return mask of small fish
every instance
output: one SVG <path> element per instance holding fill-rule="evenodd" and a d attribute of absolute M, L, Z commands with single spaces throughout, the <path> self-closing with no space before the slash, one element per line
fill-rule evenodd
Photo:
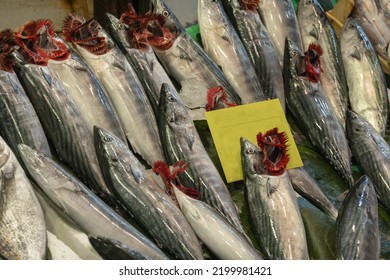
<path fill-rule="evenodd" d="M 380 238 L 378 218 L 378 203 L 377 198 L 373 184 L 367 175 L 363 175 L 349 191 L 340 209 L 336 224 L 336 238 L 335 242 L 336 258 L 340 260 L 378 260 L 380 256 Z"/>

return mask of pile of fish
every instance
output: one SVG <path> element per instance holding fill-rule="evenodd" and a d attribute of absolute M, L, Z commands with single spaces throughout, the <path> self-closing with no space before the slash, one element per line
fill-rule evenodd
<path fill-rule="evenodd" d="M 377 1 L 357 1 L 356 9 L 337 36 L 318 0 L 300 0 L 296 11 L 291 0 L 198 0 L 198 22 L 201 39 L 199 44 L 187 32 L 170 8 L 161 0 L 151 0 L 149 12 L 138 12 L 132 4 L 118 17 L 107 13 L 104 26 L 93 18 L 87 19 L 80 15 L 70 14 L 64 19 L 61 33 L 57 34 L 50 19 L 31 20 L 16 30 L 5 29 L 0 32 L 0 259 L 134 259 L 138 260 L 191 259 L 259 260 L 264 259 L 390 259 L 390 148 L 385 138 L 388 125 L 389 104 L 386 81 L 378 57 L 387 46 L 389 40 L 376 41 L 366 30 L 375 24 L 363 19 L 360 7 L 373 8 Z M 294 169 L 286 169 L 289 159 L 286 133 L 274 127 L 256 134 L 257 144 L 239 136 L 236 142 L 240 145 L 243 181 L 227 184 L 223 176 L 208 128 L 204 129 L 206 111 L 223 109 L 275 98 L 279 100 L 293 131 L 305 165 Z M 385 24 L 388 13 L 382 9 L 372 10 Z M 336 177 L 337 183 L 326 175 L 321 179 L 316 169 Z M 317 165 L 310 155 L 314 155 L 326 165 Z"/>

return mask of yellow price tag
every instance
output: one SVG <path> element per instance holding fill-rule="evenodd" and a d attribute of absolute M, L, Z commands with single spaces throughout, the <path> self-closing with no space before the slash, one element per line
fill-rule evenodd
<path fill-rule="evenodd" d="M 277 127 L 280 132 L 284 132 L 288 135 L 287 147 L 287 151 L 290 158 L 287 169 L 303 166 L 302 161 L 284 112 L 278 98 L 270 100 L 242 105 L 219 110 L 211 111 L 205 113 L 206 118 L 226 179 L 227 183 L 242 180 L 243 176 L 240 151 L 240 137 L 243 137 L 254 143 L 257 143 L 256 136 L 259 132 L 264 133 L 269 130 Z"/>

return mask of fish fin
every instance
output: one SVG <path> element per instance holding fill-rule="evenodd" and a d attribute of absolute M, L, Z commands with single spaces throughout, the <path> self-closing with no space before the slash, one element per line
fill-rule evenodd
<path fill-rule="evenodd" d="M 271 184 L 269 178 L 267 181 L 267 193 L 268 197 L 271 197 L 273 194 L 274 193 L 278 190 L 277 189 L 274 185 Z"/>
<path fill-rule="evenodd" d="M 126 72 L 125 66 L 124 65 L 122 61 L 120 61 L 116 56 L 114 60 L 113 66 L 119 69 L 124 72 Z"/>
<path fill-rule="evenodd" d="M 132 165 L 134 164 L 130 165 L 130 170 L 135 180 L 138 184 L 142 183 L 145 179 L 144 174 L 140 169 L 140 166 L 138 165 Z"/>
<path fill-rule="evenodd" d="M 190 56 L 182 47 L 178 46 L 179 52 L 179 58 L 182 60 L 186 60 L 192 62 L 192 58 Z"/>
<path fill-rule="evenodd" d="M 43 75 L 43 76 L 49 85 L 51 88 L 53 83 L 53 78 L 51 76 L 47 71 L 45 68 L 41 67 L 41 72 Z"/>
<path fill-rule="evenodd" d="M 232 42 L 230 38 L 226 35 L 222 35 L 221 38 L 225 41 L 229 43 L 231 46 L 232 44 Z"/>
<path fill-rule="evenodd" d="M 194 133 L 193 129 L 195 128 L 193 127 L 191 128 L 186 128 L 187 143 L 189 148 L 192 150 L 193 145 L 195 140 Z"/>
<path fill-rule="evenodd" d="M 358 60 L 361 60 L 361 55 L 359 51 L 355 45 L 354 50 L 351 54 L 351 56 Z"/>
<path fill-rule="evenodd" d="M 313 37 L 318 40 L 319 38 L 319 34 L 318 30 L 314 25 L 313 28 L 309 33 L 309 35 Z"/>

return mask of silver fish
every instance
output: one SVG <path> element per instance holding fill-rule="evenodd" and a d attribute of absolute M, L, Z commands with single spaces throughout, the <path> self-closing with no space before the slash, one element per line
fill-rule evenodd
<path fill-rule="evenodd" d="M 97 235 L 118 240 L 126 244 L 139 253 L 140 259 L 167 259 L 167 257 L 158 247 L 107 205 L 79 180 L 68 172 L 63 167 L 53 160 L 23 144 L 19 144 L 19 149 L 24 162 L 37 185 L 63 213 L 69 217 L 89 235 Z"/>
<path fill-rule="evenodd" d="M 41 260 L 46 259 L 47 243 L 46 226 L 42 209 L 35 194 L 32 186 L 23 169 L 10 148 L 0 136 L 0 254 L 7 259 L 14 260 Z"/>
<path fill-rule="evenodd" d="M 347 82 L 338 38 L 320 3 L 316 0 L 301 0 L 298 5 L 297 16 L 304 49 L 308 49 L 309 45 L 313 43 L 320 45 L 323 53 L 320 59 L 321 63 L 322 72 L 319 78 L 329 104 L 332 108 L 345 130 L 346 122 L 346 111 L 348 107 L 348 95 Z"/>
<path fill-rule="evenodd" d="M 159 105 L 159 113 L 157 117 L 159 124 L 160 133 L 165 155 L 168 165 L 171 165 L 180 160 L 186 162 L 187 166 L 185 172 L 178 175 L 181 182 L 185 187 L 196 189 L 200 194 L 201 200 L 207 203 L 222 213 L 240 232 L 244 233 L 236 208 L 229 191 L 222 178 L 204 147 L 188 110 L 181 100 L 175 89 L 171 88 L 166 84 L 163 84 L 161 91 L 161 97 Z"/>
<path fill-rule="evenodd" d="M 181 88 L 178 92 L 181 99 L 188 108 L 191 115 L 194 120 L 205 118 L 204 114 L 207 101 L 207 94 L 210 89 L 221 86 L 223 87 L 227 95 L 228 102 L 237 104 L 241 104 L 240 97 L 229 82 L 223 73 L 207 54 L 189 35 L 169 7 L 161 0 L 153 0 L 153 12 L 164 15 L 166 20 L 165 27 L 169 28 L 175 36 L 173 44 L 168 50 L 153 49 L 167 72 L 175 81 L 179 83 Z"/>
<path fill-rule="evenodd" d="M 211 58 L 221 69 L 232 86 L 241 98 L 242 104 L 246 104 L 264 100 L 266 99 L 259 79 L 248 54 L 238 34 L 229 20 L 220 0 L 198 0 L 198 23 L 200 31 L 203 48 Z"/>
<path fill-rule="evenodd" d="M 292 185 L 295 191 L 314 205 L 327 214 L 335 220 L 336 220 L 339 211 L 335 207 L 329 200 L 320 187 L 316 181 L 306 172 L 304 168 L 300 167 L 301 168 L 296 168 L 288 169 L 287 172 L 291 180 Z"/>
<path fill-rule="evenodd" d="M 94 146 L 93 135 L 89 131 L 88 125 L 81 114 L 73 99 L 63 87 L 60 82 L 55 78 L 47 67 L 25 62 L 21 56 L 16 52 L 14 52 L 15 60 L 15 70 L 21 83 L 25 89 L 28 96 L 35 109 L 48 138 L 59 158 L 98 194 L 106 200 L 115 200 L 111 192 L 107 187 L 100 169 Z"/>
<path fill-rule="evenodd" d="M 17 147 L 17 144 L 22 143 L 26 144 L 44 153 L 48 156 L 51 156 L 51 153 L 47 138 L 33 106 L 27 96 L 18 78 L 14 72 L 11 73 L 6 71 L 0 70 L 0 130 L 4 139 L 8 143 L 16 157 L 20 160 Z"/>
<path fill-rule="evenodd" d="M 120 49 L 116 45 L 108 34 L 99 23 L 95 22 L 99 32 L 98 36 L 105 38 L 108 46 L 108 51 L 103 54 L 95 54 L 76 42 L 72 42 L 72 46 L 76 49 L 83 59 L 103 85 L 115 108 L 122 125 L 123 130 L 130 145 L 134 152 L 139 155 L 151 166 L 155 161 L 164 160 L 155 114 L 147 96 L 135 72 Z"/>
<path fill-rule="evenodd" d="M 370 178 L 374 185 L 376 193 L 381 203 L 386 209 L 390 210 L 390 148 L 386 141 L 365 118 L 355 112 L 348 110 L 347 121 L 347 129 L 351 150 L 354 157 L 364 173 Z"/>
<path fill-rule="evenodd" d="M 340 38 L 340 42 L 342 57 L 344 63 L 346 76 L 349 89 L 349 101 L 351 109 L 365 118 L 375 127 L 382 136 L 384 136 L 387 124 L 388 112 L 388 98 L 385 77 L 376 52 L 366 34 L 359 24 L 352 18 L 348 18 L 345 23 L 341 31 Z"/>
<path fill-rule="evenodd" d="M 193 199 L 182 192 L 175 187 L 174 187 L 174 193 L 178 201 L 181 210 L 198 236 L 209 249 L 219 258 L 223 260 L 255 260 L 264 259 L 261 253 L 257 251 L 239 231 L 228 222 L 224 216 L 220 214 L 217 210 L 200 200 Z"/>
<path fill-rule="evenodd" d="M 378 218 L 378 203 L 374 187 L 370 179 L 364 174 L 349 191 L 340 209 L 336 224 L 336 231 L 335 250 L 337 259 L 346 260 L 363 260 L 365 259 L 378 260 L 380 256 L 380 238 Z"/>
<path fill-rule="evenodd" d="M 299 209 L 296 195 L 287 172 L 275 176 L 263 174 L 262 165 L 262 161 L 264 156 L 257 146 L 241 136 L 240 140 L 242 165 L 245 185 L 245 196 L 251 218 L 252 228 L 263 252 L 267 259 L 286 259 L 305 260 L 309 259 L 305 230 L 302 218 Z"/>
<path fill-rule="evenodd" d="M 200 243 L 195 233 L 186 219 L 174 202 L 159 186 L 157 182 L 150 176 L 146 172 L 144 167 L 127 146 L 126 144 L 112 134 L 101 128 L 95 127 L 95 145 L 101 166 L 107 182 L 120 201 L 138 224 L 143 226 L 152 237 L 164 248 L 168 250 L 178 259 L 203 259 L 203 254 Z"/>
<path fill-rule="evenodd" d="M 349 186 L 353 186 L 353 178 L 351 168 L 351 156 L 348 141 L 344 130 L 332 109 L 328 103 L 320 83 L 311 82 L 308 77 L 300 74 L 300 69 L 304 59 L 303 55 L 299 49 L 294 45 L 292 41 L 286 38 L 285 65 L 284 69 L 285 87 L 287 106 L 301 127 L 301 129 L 307 136 L 311 142 L 317 149 L 340 174 L 348 184 Z"/>
<path fill-rule="evenodd" d="M 278 54 L 274 46 L 268 31 L 264 25 L 257 10 L 247 10 L 242 7 L 242 0 L 223 0 L 222 2 L 226 11 L 246 50 L 254 67 L 261 84 L 262 89 L 266 98 L 270 99 L 279 98 L 282 107 L 285 111 L 285 101 L 283 79 L 282 69 L 278 58 Z"/>
<path fill-rule="evenodd" d="M 106 13 L 106 21 L 107 29 L 112 38 L 124 54 L 134 70 L 137 74 L 140 81 L 148 97 L 154 112 L 157 113 L 158 104 L 160 97 L 160 92 L 162 83 L 166 83 L 173 87 L 174 86 L 170 78 L 156 56 L 151 46 L 148 46 L 146 50 L 142 49 L 133 48 L 128 41 L 127 33 L 129 30 L 129 26 L 120 21 L 120 20 L 111 14 Z"/>
<path fill-rule="evenodd" d="M 296 45 L 299 50 L 303 51 L 302 41 L 296 13 L 293 5 L 292 0 L 259 0 L 258 10 L 260 14 L 261 18 L 271 37 L 278 54 L 280 64 L 283 68 L 285 45 L 285 41 L 286 37 L 290 39 Z"/>

